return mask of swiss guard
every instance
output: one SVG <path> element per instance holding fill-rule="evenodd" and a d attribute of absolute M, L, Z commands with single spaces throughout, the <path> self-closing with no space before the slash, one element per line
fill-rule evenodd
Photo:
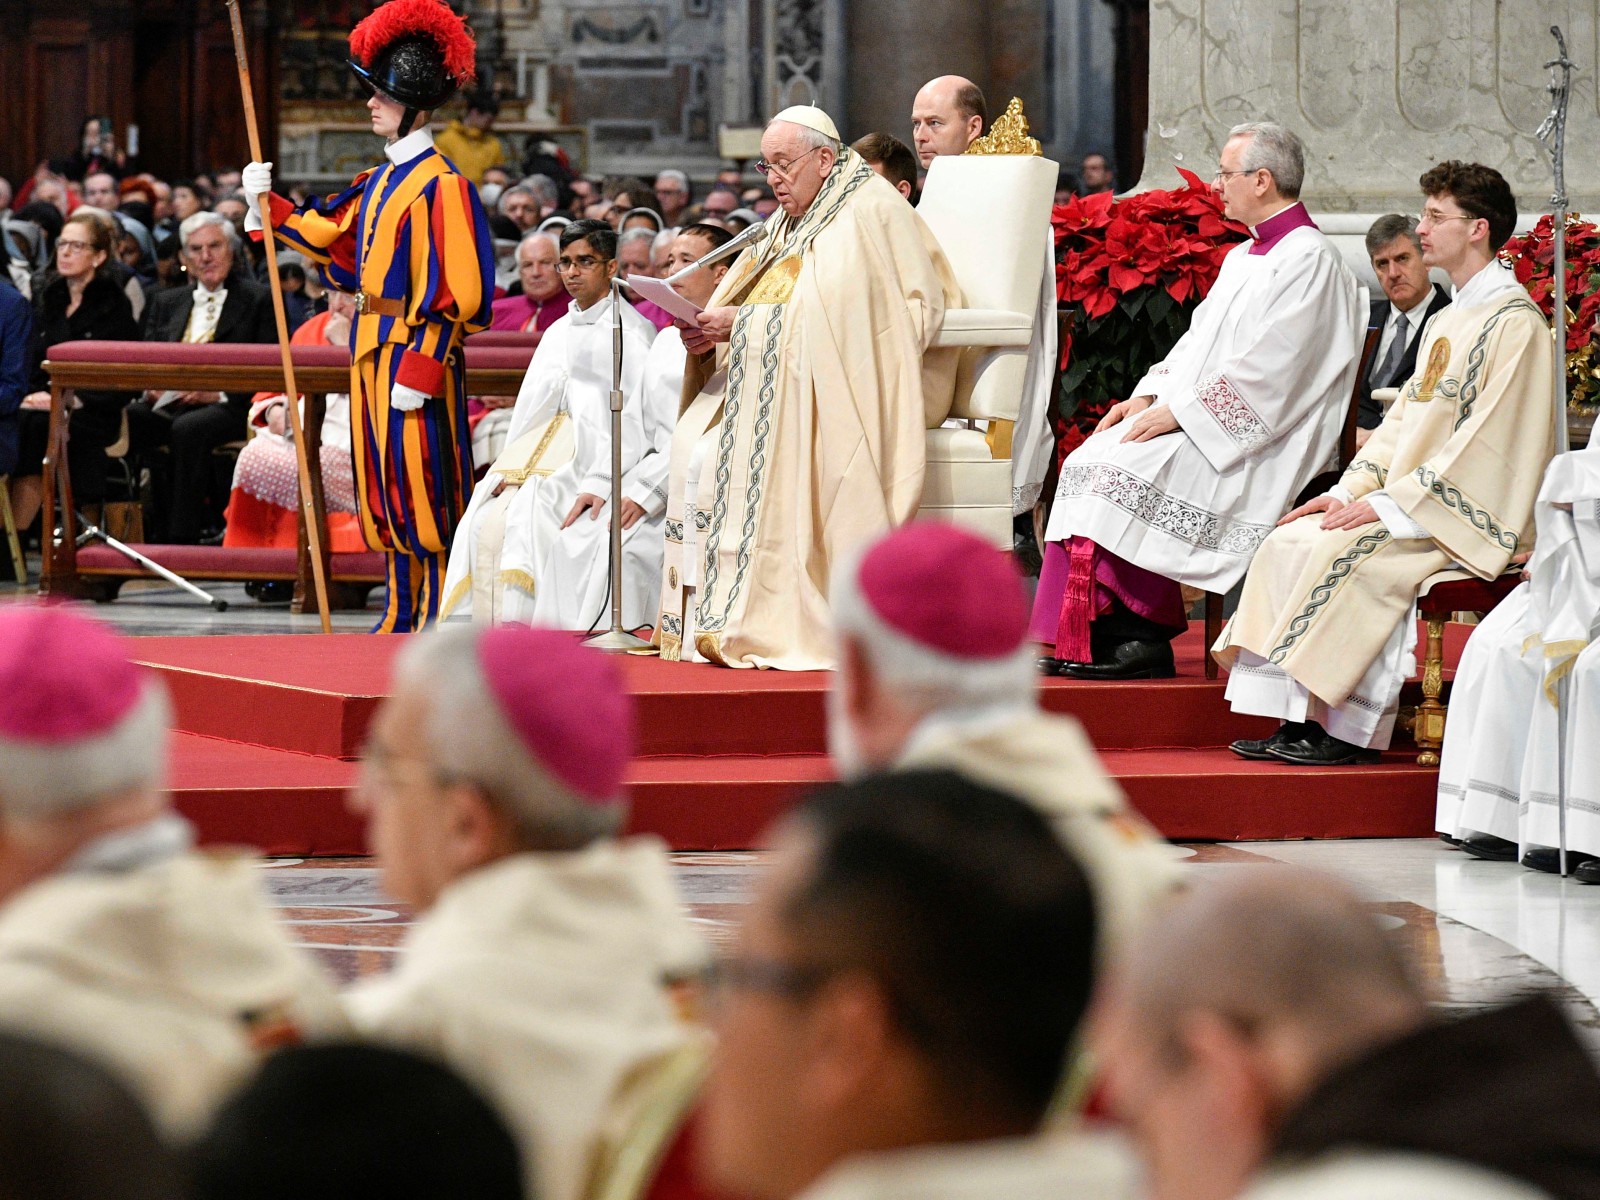
<path fill-rule="evenodd" d="M 464 380 L 463 339 L 490 324 L 494 262 L 487 220 L 475 187 L 433 146 L 429 115 L 473 80 L 475 44 L 470 27 L 441 0 L 387 0 L 352 30 L 350 66 L 368 90 L 373 132 L 387 139 L 384 164 L 360 174 L 342 193 L 299 206 L 271 192 L 272 163 L 250 163 L 242 182 L 251 205 L 245 227 L 259 237 L 261 194 L 269 197 L 272 229 L 281 242 L 316 263 L 329 287 L 355 295 L 358 312 L 351 329 L 352 446 L 360 523 L 367 546 L 386 555 L 388 591 L 385 613 L 373 632 L 411 632 L 436 618 L 449 545 L 473 483 Z"/>

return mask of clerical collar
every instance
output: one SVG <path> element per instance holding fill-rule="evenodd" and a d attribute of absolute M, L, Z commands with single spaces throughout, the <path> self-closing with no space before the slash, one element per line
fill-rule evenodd
<path fill-rule="evenodd" d="M 398 166 L 407 163 L 434 148 L 433 136 L 429 128 L 425 127 L 415 131 L 385 147 L 385 153 L 390 162 Z"/>
<path fill-rule="evenodd" d="M 609 292 L 606 296 L 587 309 L 580 308 L 575 298 L 570 301 L 569 312 L 571 323 L 578 325 L 588 325 L 596 323 L 609 313 L 612 296 Z"/>
<path fill-rule="evenodd" d="M 1318 228 L 1301 202 L 1296 203 L 1249 229 L 1254 242 L 1249 251 L 1250 255 L 1262 255 L 1267 253 L 1290 232 L 1303 227 Z"/>
<path fill-rule="evenodd" d="M 1494 258 L 1475 275 L 1455 291 L 1454 304 L 1462 309 L 1490 303 L 1505 293 L 1523 290 L 1511 269 Z"/>

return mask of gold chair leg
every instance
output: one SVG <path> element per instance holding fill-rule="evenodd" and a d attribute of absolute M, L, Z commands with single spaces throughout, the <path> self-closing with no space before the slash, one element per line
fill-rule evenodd
<path fill-rule="evenodd" d="M 1447 709 L 1440 699 L 1442 691 L 1443 641 L 1445 621 L 1442 617 L 1427 620 L 1427 636 L 1422 683 L 1423 700 L 1417 711 L 1413 735 L 1419 748 L 1418 764 L 1425 767 L 1437 767 L 1440 763 L 1439 751 L 1442 745 Z"/>
<path fill-rule="evenodd" d="M 22 550 L 9 495 L 9 476 L 0 475 L 0 517 L 3 517 L 4 528 L 18 584 L 25 584 L 27 580 L 27 572 L 26 559 Z"/>

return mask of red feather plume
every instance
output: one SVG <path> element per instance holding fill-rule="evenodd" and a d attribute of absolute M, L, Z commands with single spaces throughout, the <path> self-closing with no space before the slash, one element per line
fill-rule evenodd
<path fill-rule="evenodd" d="M 354 27 L 350 36 L 351 55 L 364 67 L 370 65 L 375 55 L 398 38 L 421 33 L 432 38 L 443 54 L 445 71 L 464 88 L 471 83 L 475 73 L 475 38 L 465 20 L 440 0 L 386 0 Z"/>

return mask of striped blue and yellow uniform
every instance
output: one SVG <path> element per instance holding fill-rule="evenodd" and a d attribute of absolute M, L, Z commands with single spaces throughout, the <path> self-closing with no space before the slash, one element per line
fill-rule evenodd
<path fill-rule="evenodd" d="M 358 176 L 344 192 L 298 207 L 278 196 L 271 197 L 272 225 L 280 240 L 317 264 L 330 287 L 369 298 L 369 307 L 352 322 L 352 447 L 360 522 L 368 546 L 388 556 L 388 598 L 385 613 L 373 632 L 409 632 L 436 618 L 449 545 L 471 490 L 473 468 L 464 383 L 463 338 L 490 324 L 494 266 L 488 222 L 475 188 L 431 147 L 406 163 L 388 163 Z M 390 392 L 397 383 L 434 397 L 419 410 L 392 409 Z"/>

